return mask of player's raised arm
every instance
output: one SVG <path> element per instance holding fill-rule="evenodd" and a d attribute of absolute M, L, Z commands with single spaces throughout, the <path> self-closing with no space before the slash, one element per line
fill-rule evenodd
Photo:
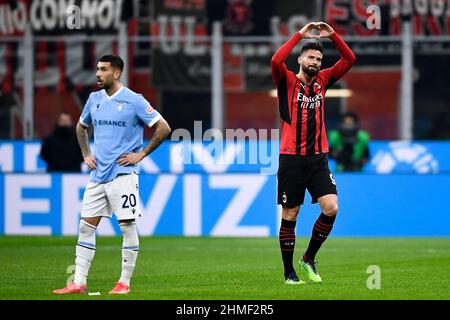
<path fill-rule="evenodd" d="M 306 25 L 298 32 L 293 36 L 285 43 L 281 46 L 273 56 L 271 62 L 272 70 L 272 74 L 275 82 L 278 83 L 279 80 L 282 79 L 287 69 L 286 68 L 285 62 L 293 49 L 303 38 L 318 37 L 313 35 L 312 35 L 311 31 L 316 27 L 316 22 L 311 22 Z"/>
<path fill-rule="evenodd" d="M 330 73 L 330 78 L 333 77 L 332 82 L 334 82 L 341 78 L 354 64 L 356 60 L 355 54 L 353 52 L 339 35 L 334 31 L 332 27 L 322 21 L 317 24 L 317 29 L 319 30 L 321 38 L 325 37 L 329 37 L 333 42 L 341 57 L 339 61 L 331 68 L 329 69 Z"/>

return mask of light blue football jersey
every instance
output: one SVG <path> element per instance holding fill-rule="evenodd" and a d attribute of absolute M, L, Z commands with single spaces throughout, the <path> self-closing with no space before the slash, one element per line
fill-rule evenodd
<path fill-rule="evenodd" d="M 137 165 L 123 166 L 116 163 L 119 157 L 128 153 L 140 151 L 143 143 L 143 134 L 145 126 L 151 127 L 162 117 L 141 94 L 138 94 L 126 87 L 122 86 L 116 93 L 111 96 L 107 95 L 105 89 L 91 93 L 86 103 L 80 118 L 80 123 L 88 128 L 92 123 L 94 130 L 94 155 L 97 161 L 97 168 L 91 172 L 90 178 L 92 182 L 101 183 L 107 182 L 115 178 L 119 174 L 127 174 L 138 171 Z"/>

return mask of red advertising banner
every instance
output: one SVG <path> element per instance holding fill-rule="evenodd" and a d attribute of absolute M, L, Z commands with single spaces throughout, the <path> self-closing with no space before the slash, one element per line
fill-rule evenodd
<path fill-rule="evenodd" d="M 29 4 L 29 0 L 20 0 L 14 1 L 4 0 L 0 0 L 0 36 L 21 36 L 25 33 L 26 25 L 28 21 L 28 17 L 29 15 L 28 11 Z"/>
<path fill-rule="evenodd" d="M 56 35 L 85 32 L 98 33 L 102 34 L 107 33 L 116 33 L 119 27 L 120 22 L 129 18 L 132 13 L 132 1 L 118 0 L 75 0 L 71 1 L 67 0 L 17 0 L 13 1 L 5 0 L 0 0 L 0 36 L 19 36 L 24 34 L 28 22 L 35 35 Z"/>
<path fill-rule="evenodd" d="M 393 36 L 401 34 L 401 26 L 403 17 L 408 17 L 412 22 L 415 35 L 428 35 L 437 36 L 450 34 L 450 2 L 445 0 L 423 0 L 419 1 L 405 0 L 323 0 L 322 11 L 322 17 L 328 23 L 341 35 L 372 36 Z M 379 26 L 375 27 L 376 20 L 379 20 Z"/>

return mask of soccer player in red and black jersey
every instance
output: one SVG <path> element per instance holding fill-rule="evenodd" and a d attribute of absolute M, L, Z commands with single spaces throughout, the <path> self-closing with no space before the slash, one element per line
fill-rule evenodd
<path fill-rule="evenodd" d="M 299 261 L 299 265 L 311 282 L 323 282 L 316 268 L 315 257 L 322 243 L 326 240 L 332 229 L 338 209 L 338 202 L 336 184 L 329 169 L 326 155 L 329 151 L 324 120 L 324 99 L 327 89 L 343 76 L 351 68 L 355 61 L 355 55 L 338 34 L 325 22 L 310 22 L 278 49 L 272 59 L 272 74 L 277 88 L 282 128 L 278 174 L 278 204 L 282 204 L 282 218 L 279 236 L 280 245 L 284 267 L 285 283 L 290 284 L 304 283 L 297 275 L 293 266 L 293 259 L 295 244 L 295 229 L 297 217 L 307 189 L 311 195 L 313 203 L 319 202 L 322 212 L 314 225 L 308 248 Z M 323 56 L 323 48 L 318 39 L 330 37 L 341 56 L 340 60 L 330 68 L 320 70 Z M 285 61 L 295 46 L 304 38 L 315 38 L 303 46 L 298 61 L 301 70 L 296 74 L 286 68 Z M 317 34 L 312 34 L 315 28 Z"/>

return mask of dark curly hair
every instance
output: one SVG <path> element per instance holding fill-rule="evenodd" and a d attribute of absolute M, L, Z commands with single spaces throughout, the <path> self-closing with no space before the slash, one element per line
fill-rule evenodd
<path fill-rule="evenodd" d="M 323 45 L 318 41 L 310 41 L 303 45 L 302 49 L 301 50 L 301 54 L 308 50 L 316 50 L 322 53 L 323 53 Z"/>
<path fill-rule="evenodd" d="M 122 72 L 124 68 L 124 63 L 120 56 L 113 55 L 103 55 L 99 60 L 99 62 L 109 62 L 113 68 L 117 68 Z"/>

